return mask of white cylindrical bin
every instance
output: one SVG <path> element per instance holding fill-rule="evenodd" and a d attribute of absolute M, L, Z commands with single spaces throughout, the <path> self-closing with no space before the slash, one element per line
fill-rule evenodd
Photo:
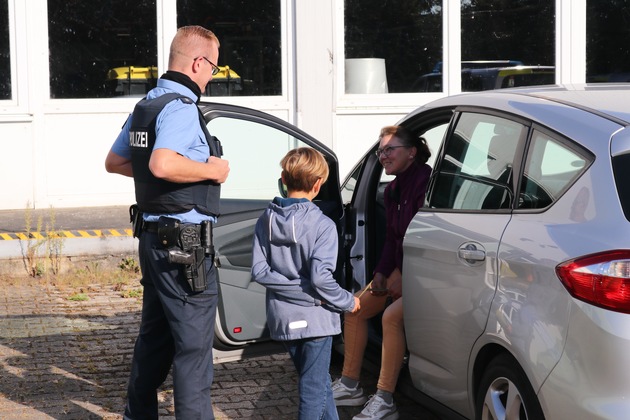
<path fill-rule="evenodd" d="M 371 94 L 388 93 L 388 87 L 386 74 L 385 59 L 379 58 L 355 58 L 345 60 L 345 92 L 353 94 Z"/>

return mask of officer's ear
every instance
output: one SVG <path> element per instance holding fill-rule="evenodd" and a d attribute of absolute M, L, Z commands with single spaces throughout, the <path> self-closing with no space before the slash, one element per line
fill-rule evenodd
<path fill-rule="evenodd" d="M 198 73 L 202 70 L 200 68 L 204 63 L 200 62 L 203 61 L 203 57 L 200 56 L 193 60 L 192 65 L 192 70 L 194 73 Z"/>

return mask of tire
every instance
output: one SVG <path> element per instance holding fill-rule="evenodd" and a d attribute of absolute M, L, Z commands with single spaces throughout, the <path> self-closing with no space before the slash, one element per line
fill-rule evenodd
<path fill-rule="evenodd" d="M 504 354 L 496 357 L 488 366 L 482 377 L 476 398 L 475 411 L 475 419 L 480 420 L 541 420 L 545 418 L 537 397 L 522 368 L 508 355 Z"/>

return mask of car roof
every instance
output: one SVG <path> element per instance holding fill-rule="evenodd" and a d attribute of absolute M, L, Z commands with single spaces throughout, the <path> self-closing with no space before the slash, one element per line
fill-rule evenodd
<path fill-rule="evenodd" d="M 630 84 L 622 83 L 620 84 L 596 84 L 560 85 L 492 90 L 459 94 L 436 100 L 420 108 L 431 108 L 447 106 L 478 106 L 504 110 L 531 118 L 530 112 L 526 112 L 521 104 L 547 104 L 551 102 L 586 111 L 624 126 L 630 125 L 630 105 L 628 99 L 630 95 Z"/>

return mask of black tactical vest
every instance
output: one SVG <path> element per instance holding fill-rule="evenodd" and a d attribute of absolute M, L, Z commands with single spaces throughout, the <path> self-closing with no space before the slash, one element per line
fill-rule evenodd
<path fill-rule="evenodd" d="M 134 108 L 129 135 L 129 141 L 134 178 L 136 200 L 140 211 L 147 213 L 161 214 L 168 213 L 183 213 L 195 209 L 203 214 L 219 216 L 220 184 L 209 180 L 193 183 L 175 183 L 154 177 L 149 168 L 149 161 L 156 139 L 155 122 L 158 115 L 167 103 L 177 99 L 192 106 L 196 106 L 190 98 L 174 93 L 169 93 L 150 100 L 142 99 Z M 210 151 L 210 156 L 219 157 L 223 154 L 219 140 L 208 133 L 203 117 L 199 110 L 200 124 L 204 132 Z"/>

